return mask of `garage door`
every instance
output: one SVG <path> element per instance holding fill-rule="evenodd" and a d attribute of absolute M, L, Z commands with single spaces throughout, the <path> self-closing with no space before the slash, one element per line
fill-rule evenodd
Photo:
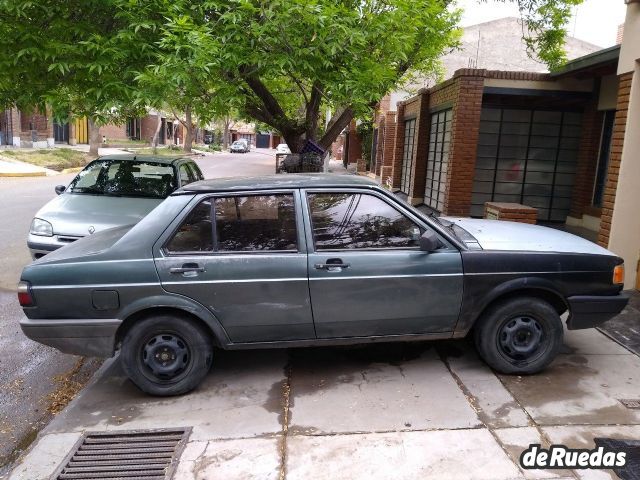
<path fill-rule="evenodd" d="M 538 208 L 538 220 L 564 222 L 569 212 L 576 168 L 581 129 L 581 114 L 577 112 L 543 110 L 492 108 L 487 107 L 482 109 L 476 165 L 473 188 L 471 216 L 482 217 L 485 201 L 512 202 L 519 203 Z"/>
<path fill-rule="evenodd" d="M 267 134 L 258 133 L 256 136 L 256 147 L 259 148 L 269 148 L 270 136 L 271 135 Z"/>

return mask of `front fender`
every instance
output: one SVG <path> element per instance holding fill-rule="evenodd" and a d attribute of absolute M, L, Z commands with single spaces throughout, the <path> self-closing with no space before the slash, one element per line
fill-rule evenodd
<path fill-rule="evenodd" d="M 554 305 L 569 308 L 566 298 L 566 293 L 554 282 L 545 278 L 531 276 L 514 278 L 510 275 L 503 275 L 508 278 L 495 279 L 496 275 L 486 275 L 494 277 L 485 279 L 475 276 L 465 276 L 464 297 L 459 320 L 456 326 L 454 336 L 459 337 L 466 335 L 483 311 L 493 302 L 500 298 L 516 292 L 529 293 L 537 293 L 554 300 Z"/>

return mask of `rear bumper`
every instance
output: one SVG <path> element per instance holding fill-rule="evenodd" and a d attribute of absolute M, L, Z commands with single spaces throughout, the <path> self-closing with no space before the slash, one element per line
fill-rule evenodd
<path fill-rule="evenodd" d="M 47 320 L 21 319 L 20 325 L 23 332 L 27 337 L 40 343 L 54 347 L 64 353 L 98 357 L 111 357 L 114 353 L 116 333 L 122 321 L 114 319 L 91 319 Z"/>
<path fill-rule="evenodd" d="M 625 307 L 630 299 L 629 294 L 623 292 L 617 295 L 607 296 L 575 296 L 567 298 L 570 309 L 570 315 L 567 321 L 567 327 L 571 330 L 582 329 L 596 327 L 619 314 Z"/>

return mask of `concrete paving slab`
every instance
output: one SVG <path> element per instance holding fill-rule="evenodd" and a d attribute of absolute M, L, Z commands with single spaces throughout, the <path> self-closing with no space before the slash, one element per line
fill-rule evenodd
<path fill-rule="evenodd" d="M 331 348 L 296 351 L 292 353 L 292 365 L 290 403 L 290 431 L 306 433 L 374 432 L 398 430 L 414 430 L 475 427 L 481 424 L 476 414 L 443 363 L 438 357 L 430 344 L 379 344 L 355 348 Z"/>
<path fill-rule="evenodd" d="M 618 399 L 631 399 L 640 397 L 640 358 L 634 355 L 600 355 L 560 355 L 549 368 L 539 374 L 531 376 L 501 376 L 503 383 L 539 425 L 561 425 L 584 424 L 595 425 L 628 424 L 632 425 L 640 424 L 640 410 L 626 409 Z"/>
<path fill-rule="evenodd" d="M 200 387 L 190 394 L 178 397 L 156 398 L 142 394 L 125 376 L 117 359 L 112 363 L 97 382 L 88 388 L 62 413 L 47 427 L 47 432 L 64 432 L 86 430 L 121 430 L 193 426 L 191 440 L 251 437 L 278 434 L 281 430 L 280 417 L 283 413 L 280 398 L 285 377 L 286 351 L 217 352 L 212 370 Z"/>
<path fill-rule="evenodd" d="M 562 444 L 571 448 L 592 449 L 595 447 L 594 438 L 613 438 L 625 440 L 636 440 L 640 439 L 640 426 L 611 425 L 613 426 L 567 426 L 543 427 L 542 429 L 546 436 L 555 444 Z M 612 470 L 575 470 L 577 477 L 582 480 L 618 480 L 619 478 Z"/>
<path fill-rule="evenodd" d="M 9 477 L 9 480 L 44 480 L 50 477 L 79 439 L 82 433 L 61 433 L 41 436 L 38 440 L 34 448 L 19 462 Z"/>
<path fill-rule="evenodd" d="M 518 428 L 505 428 L 492 431 L 498 438 L 503 447 L 513 462 L 519 465 L 520 457 L 523 451 L 527 449 L 532 444 L 540 444 L 548 447 L 545 440 L 538 429 L 534 427 L 522 427 Z M 570 471 L 532 469 L 532 470 L 523 469 L 524 477 L 531 480 L 554 479 L 559 479 L 565 477 Z"/>
<path fill-rule="evenodd" d="M 522 478 L 522 473 L 507 456 L 489 432 L 484 429 L 417 432 L 398 432 L 379 434 L 366 434 L 319 436 L 294 436 L 288 438 L 287 463 L 287 480 L 358 479 L 448 479 L 501 480 Z"/>
<path fill-rule="evenodd" d="M 250 439 L 215 441 L 209 442 L 203 452 L 195 458 L 189 459 L 183 455 L 173 480 L 210 480 L 214 479 L 237 480 L 249 480 L 253 479 L 268 480 L 275 480 L 280 477 L 281 455 L 279 438 L 272 439 Z"/>
<path fill-rule="evenodd" d="M 511 394 L 503 385 L 487 365 L 479 359 L 475 350 L 471 344 L 455 342 L 461 349 L 456 356 L 448 356 L 447 361 L 452 372 L 458 377 L 461 387 L 476 411 L 481 421 L 490 428 L 497 428 L 523 426 L 529 425 L 529 418 Z"/>
<path fill-rule="evenodd" d="M 608 337 L 597 329 L 586 329 L 584 330 L 572 330 L 574 331 L 565 330 L 564 343 L 564 347 L 561 353 L 581 355 L 594 355 L 603 354 L 612 355 L 616 354 L 625 355 L 631 355 L 631 352 Z"/>

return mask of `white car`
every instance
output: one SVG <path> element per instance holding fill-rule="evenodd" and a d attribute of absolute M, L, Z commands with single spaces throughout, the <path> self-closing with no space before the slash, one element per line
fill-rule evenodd
<path fill-rule="evenodd" d="M 230 152 L 233 153 L 246 153 L 250 151 L 250 146 L 249 142 L 245 139 L 240 139 L 233 142 L 230 148 Z"/>
<path fill-rule="evenodd" d="M 291 152 L 287 144 L 286 143 L 282 143 L 276 146 L 276 153 L 288 154 L 292 153 Z"/>

